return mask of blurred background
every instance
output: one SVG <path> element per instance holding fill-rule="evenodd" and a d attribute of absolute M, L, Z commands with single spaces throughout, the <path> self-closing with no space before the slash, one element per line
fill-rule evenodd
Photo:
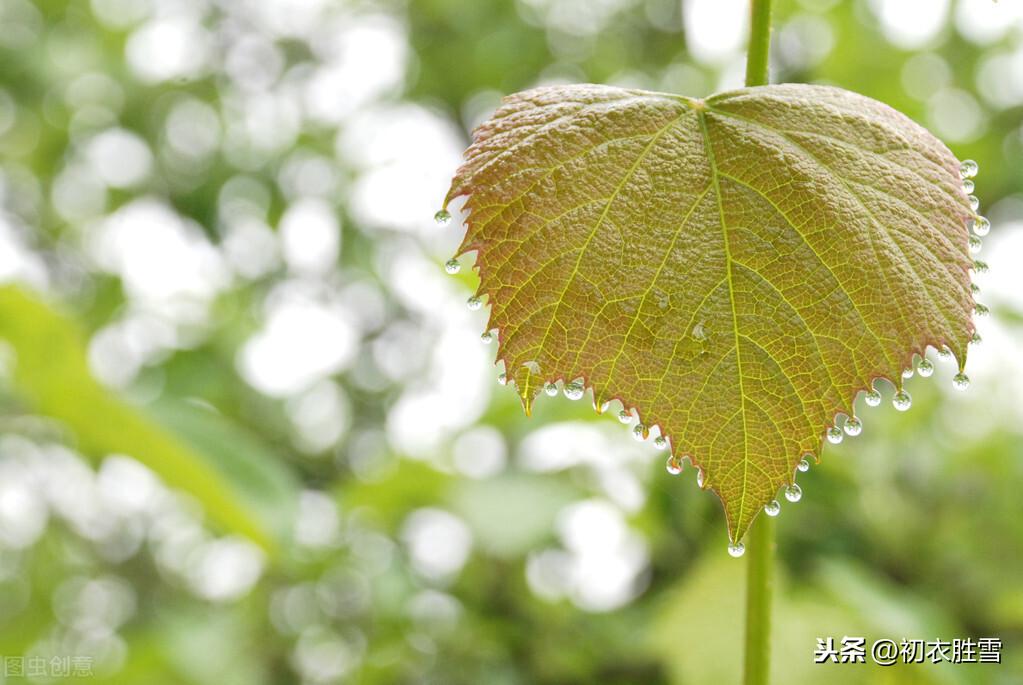
<path fill-rule="evenodd" d="M 527 420 L 480 337 L 488 313 L 465 307 L 476 283 L 468 258 L 456 277 L 443 270 L 462 233 L 458 215 L 445 227 L 432 221 L 471 130 L 510 92 L 545 83 L 593 81 L 701 96 L 742 84 L 746 0 L 0 0 L 0 601 L 0 682 L 55 682 L 69 675 L 110 683 L 253 685 L 276 683 L 713 684 L 739 681 L 745 562 L 728 557 L 720 503 L 696 486 L 693 470 L 669 477 L 662 454 L 584 400 L 541 397 Z M 971 351 L 969 392 L 951 390 L 952 363 L 935 358 L 935 377 L 910 379 L 913 410 L 873 409 L 861 405 L 864 435 L 825 449 L 823 463 L 800 477 L 804 499 L 782 507 L 774 642 L 776 683 L 1023 683 L 1023 354 L 1023 188 L 1023 4 L 1017 0 L 776 0 L 772 79 L 838 84 L 892 104 L 943 137 L 958 157 L 978 160 L 977 194 L 994 227 L 980 256 L 992 267 L 976 281 L 993 314 L 978 323 L 984 342 Z M 816 637 L 1003 639 L 1003 665 L 813 666 Z"/>

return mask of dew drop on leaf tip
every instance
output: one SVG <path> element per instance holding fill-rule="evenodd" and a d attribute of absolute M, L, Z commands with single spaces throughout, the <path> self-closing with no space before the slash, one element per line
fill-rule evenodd
<path fill-rule="evenodd" d="M 803 472 L 808 472 L 811 466 L 810 460 L 807 455 L 805 456 L 798 462 L 797 467 L 798 471 Z"/>
<path fill-rule="evenodd" d="M 633 427 L 632 433 L 634 438 L 638 441 L 643 441 L 649 436 L 649 430 L 644 424 L 640 423 Z"/>
<path fill-rule="evenodd" d="M 506 373 L 500 373 L 497 378 L 497 382 L 501 385 L 506 385 L 507 383 L 507 377 Z"/>
<path fill-rule="evenodd" d="M 981 291 L 980 287 L 976 284 L 975 283 L 971 283 L 970 287 L 971 291 L 974 295 L 979 294 Z"/>
<path fill-rule="evenodd" d="M 927 378 L 933 375 L 934 371 L 934 366 L 932 362 L 925 358 L 926 359 L 921 359 L 917 366 L 917 371 L 921 377 Z"/>
<path fill-rule="evenodd" d="M 544 391 L 548 396 L 555 397 L 558 393 L 558 387 L 556 383 L 552 382 L 549 382 L 544 385 Z"/>
<path fill-rule="evenodd" d="M 905 390 L 901 390 L 896 392 L 892 400 L 893 406 L 899 411 L 906 411 L 911 407 L 912 401 L 911 396 Z"/>
<path fill-rule="evenodd" d="M 833 444 L 838 444 L 842 442 L 843 438 L 843 433 L 842 429 L 837 426 L 832 426 L 828 428 L 826 435 L 829 442 Z"/>
<path fill-rule="evenodd" d="M 968 246 L 970 254 L 975 254 L 979 253 L 982 249 L 983 243 L 981 239 L 976 235 L 969 235 Z"/>
<path fill-rule="evenodd" d="M 862 431 L 862 421 L 857 417 L 848 417 L 844 424 L 843 429 L 846 434 L 853 437 L 860 435 Z"/>
<path fill-rule="evenodd" d="M 968 159 L 961 162 L 960 167 L 960 174 L 963 179 L 970 179 L 976 176 L 979 170 L 978 163 L 971 159 Z"/>
<path fill-rule="evenodd" d="M 631 422 L 632 416 L 630 412 L 624 409 L 618 413 L 618 420 L 623 424 L 627 424 Z"/>
<path fill-rule="evenodd" d="M 742 557 L 745 551 L 744 543 L 738 542 L 740 543 L 728 544 L 728 554 L 734 558 Z"/>
<path fill-rule="evenodd" d="M 658 436 L 654 439 L 653 443 L 656 449 L 662 450 L 666 448 L 668 444 L 666 438 L 663 436 Z"/>
<path fill-rule="evenodd" d="M 874 389 L 872 389 L 866 393 L 864 399 L 867 405 L 873 407 L 879 406 L 882 400 L 882 397 L 880 392 Z"/>
<path fill-rule="evenodd" d="M 666 470 L 669 475 L 679 475 L 683 470 L 683 462 L 677 457 L 673 455 L 667 458 L 665 466 Z"/>
<path fill-rule="evenodd" d="M 914 374 L 914 370 L 912 366 L 905 369 L 901 372 L 902 379 L 908 379 L 912 378 Z"/>
<path fill-rule="evenodd" d="M 493 340 L 493 336 L 491 332 L 487 331 L 482 333 L 480 337 L 481 343 L 489 345 Z"/>
<path fill-rule="evenodd" d="M 974 313 L 978 316 L 986 316 L 990 313 L 990 309 L 985 305 L 981 303 L 975 303 Z"/>
<path fill-rule="evenodd" d="M 978 345 L 982 342 L 982 338 L 979 333 L 975 332 L 972 336 L 969 342 L 970 345 Z"/>
<path fill-rule="evenodd" d="M 704 473 L 702 468 L 698 468 L 696 478 L 697 486 L 702 489 L 705 483 Z"/>
<path fill-rule="evenodd" d="M 972 227 L 974 233 L 980 237 L 986 236 L 990 231 L 991 225 L 990 221 L 984 216 L 978 216 L 974 221 Z"/>
<path fill-rule="evenodd" d="M 969 179 L 964 179 L 962 184 L 963 190 L 967 193 L 973 193 L 975 189 L 975 184 L 973 180 Z"/>
<path fill-rule="evenodd" d="M 479 310 L 482 306 L 482 301 L 480 297 L 476 296 L 472 296 L 467 299 L 467 306 L 470 311 L 475 311 Z"/>
<path fill-rule="evenodd" d="M 775 517 L 779 515 L 781 510 L 781 504 L 776 500 L 772 500 L 764 506 L 764 513 L 771 517 Z"/>
<path fill-rule="evenodd" d="M 446 272 L 452 275 L 456 274 L 460 272 L 461 266 L 460 262 L 456 259 L 452 258 L 447 261 L 444 266 Z"/>
<path fill-rule="evenodd" d="M 787 500 L 794 503 L 799 501 L 802 496 L 802 490 L 798 484 L 787 485 L 784 491 L 784 495 Z"/>
<path fill-rule="evenodd" d="M 585 389 L 582 383 L 576 382 L 573 382 L 565 384 L 563 391 L 566 398 L 573 401 L 576 401 L 582 398 L 585 393 Z"/>
<path fill-rule="evenodd" d="M 959 372 L 953 378 L 953 386 L 956 390 L 964 391 L 970 386 L 970 379 L 965 373 Z"/>
<path fill-rule="evenodd" d="M 947 347 L 943 346 L 938 352 L 938 356 L 942 359 L 946 360 L 951 358 L 952 356 L 951 350 Z"/>
<path fill-rule="evenodd" d="M 436 212 L 434 216 L 434 220 L 437 224 L 442 226 L 446 225 L 450 222 L 451 218 L 451 214 L 445 209 L 441 209 Z"/>
<path fill-rule="evenodd" d="M 978 197 L 974 195 L 969 195 L 968 199 L 970 206 L 973 211 L 977 211 L 980 205 L 980 201 Z"/>
<path fill-rule="evenodd" d="M 990 269 L 987 263 L 980 260 L 974 260 L 973 267 L 976 273 L 985 273 Z"/>

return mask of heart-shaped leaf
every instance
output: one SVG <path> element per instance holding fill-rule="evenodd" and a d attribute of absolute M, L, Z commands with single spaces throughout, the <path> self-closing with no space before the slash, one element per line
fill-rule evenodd
<path fill-rule="evenodd" d="M 541 387 L 558 379 L 592 386 L 597 407 L 615 397 L 668 438 L 674 459 L 689 458 L 723 502 L 731 539 L 737 541 L 782 485 L 793 483 L 796 466 L 805 455 L 818 455 L 826 431 L 841 413 L 852 418 L 854 398 L 883 376 L 901 388 L 901 372 L 930 346 L 949 348 L 963 366 L 973 330 L 968 225 L 975 217 L 962 186 L 959 162 L 940 141 L 903 115 L 874 100 L 828 86 L 782 85 L 747 88 L 702 99 L 592 85 L 540 88 L 511 96 L 477 132 L 446 200 L 466 195 L 467 233 L 458 254 L 476 250 L 481 292 L 491 304 L 490 326 L 499 332 L 499 356 L 528 408 Z"/>

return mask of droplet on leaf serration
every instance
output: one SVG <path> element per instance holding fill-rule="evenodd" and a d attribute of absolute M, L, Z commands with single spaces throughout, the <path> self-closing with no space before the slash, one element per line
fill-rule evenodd
<path fill-rule="evenodd" d="M 959 371 L 953 378 L 953 386 L 956 390 L 964 391 L 970 386 L 970 378 L 964 373 Z"/>
<path fill-rule="evenodd" d="M 497 382 L 501 385 L 506 385 L 507 381 L 507 377 L 506 373 L 500 373 L 497 378 Z"/>
<path fill-rule="evenodd" d="M 451 221 L 451 216 L 449 212 L 445 209 L 441 209 L 435 213 L 434 217 L 434 221 L 439 225 L 446 225 Z"/>
<path fill-rule="evenodd" d="M 981 291 L 980 287 L 976 284 L 974 283 L 970 283 L 971 293 L 975 295 L 980 293 Z"/>
<path fill-rule="evenodd" d="M 728 554 L 734 558 L 742 557 L 745 551 L 744 543 L 739 542 L 739 543 L 728 544 Z"/>
<path fill-rule="evenodd" d="M 668 474 L 673 475 L 679 475 L 683 470 L 683 462 L 677 457 L 673 455 L 667 458 L 665 467 Z"/>
<path fill-rule="evenodd" d="M 974 260 L 973 266 L 975 273 L 985 273 L 990 269 L 987 263 L 980 260 Z"/>
<path fill-rule="evenodd" d="M 946 360 L 951 358 L 952 354 L 951 350 L 947 347 L 943 346 L 938 352 L 938 356 L 942 359 Z"/>
<path fill-rule="evenodd" d="M 927 378 L 933 375 L 934 371 L 934 364 L 929 360 L 925 358 L 920 360 L 917 366 L 917 371 L 921 377 Z"/>
<path fill-rule="evenodd" d="M 467 299 L 467 306 L 470 311 L 475 311 L 479 310 L 482 306 L 482 299 L 477 296 L 472 296 Z"/>
<path fill-rule="evenodd" d="M 985 305 L 981 303 L 975 303 L 974 313 L 978 316 L 986 316 L 990 313 L 990 309 Z"/>
<path fill-rule="evenodd" d="M 777 500 L 773 500 L 764 505 L 764 513 L 771 517 L 775 517 L 779 515 L 781 510 L 781 505 Z"/>
<path fill-rule="evenodd" d="M 914 374 L 914 370 L 912 366 L 905 369 L 901 372 L 902 379 L 908 379 L 912 378 Z"/>
<path fill-rule="evenodd" d="M 964 179 L 962 183 L 962 187 L 966 193 L 973 193 L 975 189 L 975 184 L 973 180 L 969 179 Z"/>
<path fill-rule="evenodd" d="M 978 332 L 975 332 L 972 336 L 968 344 L 974 346 L 978 345 L 982 342 L 982 338 Z"/>
<path fill-rule="evenodd" d="M 842 442 L 844 435 L 842 429 L 837 426 L 833 426 L 828 428 L 826 435 L 829 442 L 833 444 L 838 444 Z"/>
<path fill-rule="evenodd" d="M 880 392 L 875 389 L 870 389 L 865 395 L 864 400 L 867 405 L 872 407 L 876 407 L 880 405 L 882 401 L 882 397 Z"/>
<path fill-rule="evenodd" d="M 453 275 L 459 273 L 461 266 L 460 262 L 456 259 L 452 258 L 447 261 L 444 266 L 446 272 Z"/>
<path fill-rule="evenodd" d="M 705 483 L 703 468 L 698 468 L 696 478 L 697 486 L 702 489 Z"/>
<path fill-rule="evenodd" d="M 639 423 L 633 427 L 632 433 L 634 438 L 639 441 L 645 441 L 649 435 L 649 431 L 648 427 L 641 423 Z"/>
<path fill-rule="evenodd" d="M 556 383 L 553 382 L 549 382 L 544 385 L 544 391 L 548 396 L 555 397 L 558 393 L 558 387 Z"/>
<path fill-rule="evenodd" d="M 973 211 L 977 211 L 980 205 L 980 201 L 978 197 L 974 195 L 969 195 L 968 199 L 970 206 Z"/>
<path fill-rule="evenodd" d="M 564 394 L 567 399 L 574 401 L 581 399 L 585 392 L 585 388 L 583 384 L 576 381 L 572 382 L 566 383 L 563 389 Z"/>
<path fill-rule="evenodd" d="M 784 495 L 787 500 L 794 503 L 799 501 L 802 496 L 802 490 L 798 484 L 787 485 L 784 491 Z"/>
<path fill-rule="evenodd" d="M 892 402 L 893 406 L 899 411 L 906 411 L 911 407 L 912 401 L 911 396 L 904 390 L 898 390 L 893 397 Z"/>
<path fill-rule="evenodd" d="M 990 231 L 991 225 L 990 220 L 983 216 L 979 216 L 974 220 L 972 228 L 976 236 L 983 237 L 987 235 Z"/>
<path fill-rule="evenodd" d="M 843 429 L 846 434 L 853 437 L 860 435 L 863 427 L 862 421 L 857 416 L 853 416 L 847 418 L 843 426 Z"/>
<path fill-rule="evenodd" d="M 656 449 L 662 450 L 666 448 L 668 444 L 666 438 L 663 436 L 657 436 L 654 440 L 654 445 Z"/>
<path fill-rule="evenodd" d="M 967 179 L 975 177 L 979 170 L 978 163 L 971 159 L 968 159 L 961 162 L 960 167 L 960 174 L 962 178 Z"/>
<path fill-rule="evenodd" d="M 487 332 L 482 333 L 480 337 L 481 343 L 489 345 L 493 340 L 493 334 L 489 331 L 485 331 Z"/>
<path fill-rule="evenodd" d="M 970 254 L 977 254 L 982 250 L 983 242 L 977 235 L 970 235 L 968 239 L 968 244 Z"/>
<path fill-rule="evenodd" d="M 797 464 L 797 469 L 801 472 L 808 472 L 811 466 L 811 462 L 810 461 L 811 455 L 807 455 L 802 458 Z"/>
<path fill-rule="evenodd" d="M 632 414 L 628 410 L 622 409 L 618 414 L 618 419 L 620 423 L 626 424 L 630 423 L 632 419 Z"/>

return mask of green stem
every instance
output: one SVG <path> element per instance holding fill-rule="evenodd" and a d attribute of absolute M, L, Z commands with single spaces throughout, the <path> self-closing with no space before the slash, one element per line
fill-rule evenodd
<path fill-rule="evenodd" d="M 755 86 L 766 85 L 769 81 L 769 70 L 770 24 L 772 0 L 751 0 L 751 14 L 750 37 L 747 57 L 746 86 Z"/>
<path fill-rule="evenodd" d="M 773 566 L 775 550 L 774 519 L 762 513 L 756 519 L 746 537 L 747 557 L 747 580 L 744 685 L 766 685 L 769 680 L 771 613 L 771 604 L 773 588 Z"/>
<path fill-rule="evenodd" d="M 769 679 L 770 657 L 771 603 L 773 587 L 773 570 L 775 550 L 775 520 L 771 517 L 761 513 L 754 522 L 746 538 L 746 545 L 748 554 L 745 641 L 744 685 L 767 685 Z M 751 28 L 747 59 L 746 86 L 766 85 L 769 81 L 769 59 L 771 0 L 751 0 Z"/>

